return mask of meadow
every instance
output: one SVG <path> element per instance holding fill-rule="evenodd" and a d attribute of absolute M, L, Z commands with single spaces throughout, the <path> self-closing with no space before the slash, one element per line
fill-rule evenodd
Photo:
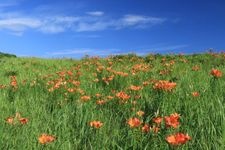
<path fill-rule="evenodd" d="M 225 53 L 206 53 L 202 54 L 182 55 L 169 54 L 167 55 L 151 54 L 141 57 L 134 54 L 111 56 L 105 58 L 93 57 L 85 57 L 80 60 L 68 59 L 15 58 L 0 57 L 0 149 L 5 150 L 29 150 L 33 149 L 76 150 L 92 150 L 112 149 L 163 150 L 177 149 L 188 150 L 192 149 L 201 150 L 221 150 L 225 149 L 225 59 Z"/>

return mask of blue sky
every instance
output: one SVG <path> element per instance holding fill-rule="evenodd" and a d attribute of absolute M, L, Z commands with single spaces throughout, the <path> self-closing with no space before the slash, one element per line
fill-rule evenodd
<path fill-rule="evenodd" d="M 72 57 L 79 58 L 87 54 L 93 56 L 106 56 L 112 54 L 136 53 L 142 55 L 149 53 L 169 53 L 173 52 L 180 53 L 195 53 L 204 51 L 210 48 L 218 50 L 224 50 L 225 46 L 225 0 L 79 0 L 0 0 L 0 51 L 15 54 L 19 56 L 54 57 Z"/>

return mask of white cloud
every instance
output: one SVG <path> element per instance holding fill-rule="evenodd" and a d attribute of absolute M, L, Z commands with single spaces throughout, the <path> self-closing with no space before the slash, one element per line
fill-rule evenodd
<path fill-rule="evenodd" d="M 80 54 L 84 54 L 93 52 L 93 50 L 89 49 L 73 49 L 69 50 L 63 50 L 51 52 L 47 52 L 48 55 L 53 55 L 51 56 L 58 55 L 65 55 Z"/>
<path fill-rule="evenodd" d="M 49 17 L 43 18 L 42 24 L 40 28 L 39 27 L 39 31 L 44 32 L 42 33 L 47 33 L 52 34 L 64 32 L 71 29 L 74 25 L 74 23 L 80 20 L 80 18 L 79 17 L 65 16 L 55 16 L 53 17 Z"/>
<path fill-rule="evenodd" d="M 161 52 L 166 51 L 170 51 L 182 49 L 188 47 L 188 45 L 187 44 L 184 44 L 180 45 L 171 45 L 158 47 L 154 47 L 149 49 L 149 51 L 157 51 Z"/>
<path fill-rule="evenodd" d="M 1 18 L 4 16 L 0 16 L 0 29 L 5 29 L 13 32 L 16 36 L 19 31 L 20 33 L 20 35 L 28 29 L 34 29 L 40 31 L 44 33 L 58 33 L 63 32 L 72 27 L 74 22 L 80 19 L 76 18 L 78 17 L 62 16 L 46 17 L 42 18 L 34 17 L 17 17 L 18 15 L 17 13 L 15 17 L 13 17 L 13 15 L 8 16 L 5 18 Z"/>
<path fill-rule="evenodd" d="M 46 53 L 48 57 L 49 56 L 68 56 L 68 55 L 72 56 L 77 55 L 82 56 L 86 55 L 97 56 L 107 56 L 113 54 L 118 53 L 121 51 L 118 49 L 106 49 L 98 48 L 100 49 L 94 48 L 73 48 L 75 49 L 63 50 L 48 52 Z"/>
<path fill-rule="evenodd" d="M 159 47 L 153 47 L 142 49 L 131 50 L 127 49 L 123 49 L 123 50 L 116 48 L 102 49 L 104 48 L 76 48 L 72 49 L 62 50 L 47 52 L 46 55 L 47 55 L 46 57 L 81 57 L 86 55 L 93 56 L 101 56 L 101 57 L 113 55 L 121 55 L 133 53 L 140 56 L 146 55 L 150 53 L 157 53 L 168 52 L 168 50 L 170 50 L 169 52 L 177 51 L 181 50 L 186 47 L 188 47 L 189 46 L 184 44 L 176 45 L 165 45 L 159 44 Z"/>
<path fill-rule="evenodd" d="M 104 12 L 100 11 L 93 11 L 89 12 L 86 12 L 86 14 L 93 16 L 103 16 L 104 14 Z"/>
<path fill-rule="evenodd" d="M 63 23 L 70 24 L 71 24 L 75 22 L 80 20 L 80 18 L 79 17 L 67 16 L 52 16 L 50 17 L 46 17 L 45 20 L 47 22 L 58 23 L 62 23 L 65 24 Z"/>
<path fill-rule="evenodd" d="M 66 31 L 65 30 L 65 28 L 61 26 L 57 25 L 59 26 L 55 25 L 49 25 L 45 26 L 42 26 L 40 29 L 41 32 L 46 33 L 50 33 L 48 34 L 54 33 L 58 33 Z"/>
<path fill-rule="evenodd" d="M 145 23 L 149 22 L 150 18 L 149 17 L 134 15 L 126 15 L 120 20 L 126 25 L 134 25 L 140 23 Z"/>
<path fill-rule="evenodd" d="M 131 27 L 135 28 L 144 27 L 146 28 L 151 26 L 160 24 L 166 21 L 166 19 L 162 18 L 153 17 L 137 15 L 125 15 L 121 18 L 115 19 L 99 19 L 91 21 L 81 20 L 79 22 L 77 26 L 76 24 L 74 30 L 78 32 L 91 31 L 99 31 L 109 29 L 116 29 L 131 28 Z"/>
<path fill-rule="evenodd" d="M 146 51 L 140 50 L 124 50 L 113 48 L 108 49 L 96 48 L 74 48 L 76 49 L 67 50 L 63 50 L 48 52 L 46 54 L 47 56 L 45 57 L 81 57 L 86 55 L 93 56 L 99 56 L 103 57 L 113 55 L 123 55 L 127 54 L 134 53 L 138 55 L 145 55 L 149 53 L 151 51 L 147 50 Z"/>
<path fill-rule="evenodd" d="M 107 29 L 110 25 L 111 24 L 106 22 L 102 22 L 98 21 L 100 22 L 87 23 L 85 22 L 81 22 L 73 29 L 78 32 L 91 31 L 99 31 Z"/>
<path fill-rule="evenodd" d="M 41 21 L 36 19 L 30 18 L 12 18 L 10 19 L 0 19 L 0 29 L 7 29 L 13 31 L 23 31 L 27 29 L 28 28 L 36 28 L 41 26 Z"/>
<path fill-rule="evenodd" d="M 86 15 L 71 16 L 65 15 L 48 15 L 44 16 L 43 13 L 40 17 L 38 14 L 24 14 L 20 12 L 0 12 L 0 30 L 6 30 L 10 32 L 15 32 L 15 35 L 20 32 L 19 36 L 28 29 L 32 29 L 44 33 L 48 33 L 53 34 L 71 31 L 76 32 L 90 32 L 106 30 L 108 29 L 117 30 L 125 28 L 134 28 L 145 27 L 145 28 L 160 24 L 166 21 L 164 18 L 160 18 L 148 16 L 134 15 L 129 14 L 121 17 L 116 18 L 112 18 L 108 16 L 101 16 L 105 13 L 100 11 L 93 12 L 87 12 Z"/>
<path fill-rule="evenodd" d="M 135 26 L 140 27 L 144 25 L 148 25 L 150 26 L 160 24 L 164 22 L 165 20 L 164 18 L 160 18 L 147 16 L 135 15 L 126 15 L 121 19 L 120 20 L 118 28 L 121 28 L 131 26 Z"/>

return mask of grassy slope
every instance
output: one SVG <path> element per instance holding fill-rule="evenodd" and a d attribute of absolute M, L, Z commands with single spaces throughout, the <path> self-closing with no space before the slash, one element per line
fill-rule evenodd
<path fill-rule="evenodd" d="M 211 68 L 216 68 L 225 73 L 225 59 L 224 55 L 213 56 L 209 54 L 182 56 L 156 56 L 150 55 L 145 58 L 122 56 L 109 59 L 84 59 L 80 61 L 76 61 L 67 59 L 57 60 L 51 60 L 32 58 L 0 58 L 0 83 L 8 86 L 0 91 L 0 149 L 64 149 L 168 149 L 172 148 L 165 142 L 165 137 L 171 133 L 180 132 L 188 133 L 193 139 L 186 144 L 178 147 L 178 149 L 221 149 L 225 141 L 224 113 L 225 95 L 225 75 L 217 80 L 214 80 L 210 74 Z M 130 117 L 134 117 L 138 110 L 142 110 L 146 113 L 141 119 L 146 123 L 152 124 L 152 118 L 157 116 L 167 116 L 177 111 L 181 116 L 179 129 L 162 129 L 157 135 L 151 132 L 146 134 L 139 131 L 139 129 L 130 129 L 126 122 Z M 52 92 L 48 92 L 47 82 L 59 78 L 55 72 L 71 70 L 74 74 L 73 79 L 81 82 L 79 88 L 83 90 L 85 95 L 91 96 L 91 100 L 83 103 L 80 99 L 83 94 L 75 93 L 70 93 L 62 87 Z M 157 92 L 153 89 L 151 84 L 145 87 L 140 91 L 133 92 L 127 89 L 132 85 L 142 85 L 143 82 L 152 79 L 170 80 L 177 83 L 176 89 L 172 92 L 167 93 Z M 100 80 L 113 74 L 105 69 L 99 73 L 96 72 L 96 66 L 101 66 L 108 67 L 111 60 L 113 70 L 126 72 L 130 75 L 126 77 L 115 75 L 114 80 L 107 84 Z M 5 122 L 6 118 L 15 114 L 16 112 L 20 112 L 22 116 L 30 119 L 27 125 L 10 125 Z M 56 141 L 46 145 L 42 145 L 38 143 L 38 136 L 43 133 L 48 133 L 57 137 Z M 120 104 L 114 94 L 119 91 L 124 91 L 131 95 L 131 99 L 126 104 Z M 103 99 L 110 95 L 115 98 L 100 106 L 96 105 L 96 93 L 101 93 Z M 137 64 L 144 64 L 150 68 L 144 72 L 140 71 L 133 75 L 131 67 Z M 16 75 L 19 88 L 15 91 L 10 88 L 9 84 L 11 75 Z M 90 128 L 89 122 L 93 120 L 99 120 L 104 123 L 103 127 L 97 130 Z M 166 57 L 165 63 L 175 60 L 175 64 L 167 67 L 161 63 L 162 57 Z M 141 95 L 135 106 L 135 111 L 131 111 L 132 105 L 135 95 Z M 164 75 L 159 75 L 159 71 L 163 69 L 171 70 L 171 73 Z M 198 91 L 201 95 L 195 98 L 190 94 L 194 91 Z M 200 66 L 200 71 L 191 71 L 194 65 Z M 93 73 L 97 73 L 97 77 L 101 82 L 95 83 Z M 76 77 L 77 72 L 81 72 L 81 75 Z M 69 87 L 73 87 L 71 83 L 67 83 Z M 53 76 L 43 77 L 49 74 Z M 183 62 L 185 58 L 188 62 Z M 26 83 L 22 84 L 25 79 Z M 67 82 L 69 82 L 68 75 Z"/>

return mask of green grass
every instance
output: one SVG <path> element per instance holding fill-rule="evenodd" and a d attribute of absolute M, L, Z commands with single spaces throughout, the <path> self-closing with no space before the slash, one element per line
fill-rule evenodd
<path fill-rule="evenodd" d="M 5 85 L 5 88 L 0 89 L 0 149 L 18 150 L 45 149 L 63 150 L 84 149 L 93 149 L 97 150 L 106 149 L 163 149 L 161 150 L 172 149 L 221 150 L 225 148 L 225 89 L 225 56 L 223 52 L 220 54 L 200 54 L 179 56 L 177 55 L 149 55 L 144 57 L 140 57 L 133 55 L 118 56 L 106 58 L 83 58 L 82 60 L 62 59 L 15 58 L 8 58 L 4 57 L 0 58 L 0 85 Z M 153 125 L 153 118 L 159 116 L 168 116 L 174 113 L 180 114 L 179 127 L 175 129 L 171 128 L 166 128 L 164 123 L 161 124 L 159 132 L 155 133 L 152 131 L 144 134 L 141 130 L 141 126 L 136 128 L 130 128 L 126 121 L 130 118 L 136 117 L 148 124 Z M 174 147 L 168 144 L 165 139 L 169 135 L 179 132 L 187 133 L 192 139 L 185 144 Z M 170 92 L 156 91 L 153 87 L 153 80 L 166 80 L 176 82 L 176 88 Z M 28 123 L 23 125 L 18 122 L 14 125 L 7 123 L 6 119 L 11 116 L 15 116 L 18 111 L 22 117 L 28 118 Z M 44 145 L 39 143 L 38 138 L 43 133 L 55 136 L 56 140 L 50 143 Z M 115 95 L 122 90 L 130 96 L 126 103 L 122 103 Z M 223 72 L 223 77 L 216 79 L 209 75 L 213 67 Z M 90 127 L 89 123 L 94 120 L 100 120 L 103 124 L 102 128 L 97 129 Z M 16 76 L 18 88 L 14 89 L 10 84 L 10 76 Z M 141 86 L 143 90 L 137 91 L 132 91 L 128 89 L 132 85 Z M 51 92 L 48 90 L 61 80 L 61 85 L 56 89 Z M 80 99 L 84 95 L 90 96 L 90 100 L 85 102 Z M 106 104 L 100 105 L 96 104 L 96 100 L 106 100 Z M 144 116 L 140 117 L 135 114 L 140 110 L 145 112 Z M 198 90 L 200 97 L 193 97 L 191 93 Z M 159 75 L 161 70 L 169 70 L 169 74 Z M 102 78 L 107 78 L 113 75 L 112 81 L 105 82 Z M 197 65 L 201 68 L 197 71 L 193 71 L 192 67 Z M 128 76 L 122 76 L 115 72 L 121 72 L 128 73 Z M 71 81 L 79 81 L 81 85 L 74 85 Z M 148 81 L 150 85 L 142 86 L 144 81 Z M 75 92 L 68 92 L 68 88 L 74 88 Z M 65 71 L 65 75 L 60 77 L 59 72 Z M 169 63 L 173 60 L 175 63 L 172 65 L 164 65 Z M 74 74 L 70 76 L 66 71 L 70 71 Z M 100 98 L 96 97 L 97 92 L 101 94 Z M 113 96 L 111 100 L 107 99 L 107 96 Z M 132 103 L 136 100 L 136 106 Z M 141 67 L 137 68 L 141 63 Z M 99 82 L 95 82 L 96 78 Z"/>

